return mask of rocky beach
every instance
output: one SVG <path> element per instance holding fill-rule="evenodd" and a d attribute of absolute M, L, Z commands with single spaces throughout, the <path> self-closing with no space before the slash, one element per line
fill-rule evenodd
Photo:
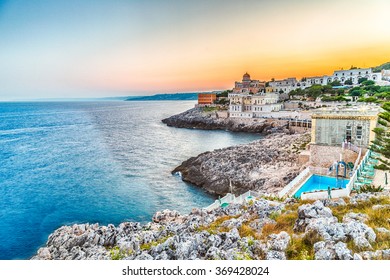
<path fill-rule="evenodd" d="M 389 227 L 390 219 L 389 212 L 390 206 L 389 191 L 380 193 L 364 193 L 355 195 L 348 199 L 341 199 L 310 202 L 298 201 L 292 198 L 282 201 L 273 201 L 263 196 L 242 204 L 232 204 L 225 208 L 219 208 L 210 212 L 200 209 L 194 209 L 186 216 L 174 211 L 165 210 L 154 214 L 153 221 L 143 225 L 131 222 L 121 223 L 117 228 L 113 225 L 103 226 L 96 224 L 79 224 L 61 227 L 49 236 L 46 246 L 41 248 L 32 259 L 37 260 L 52 260 L 56 259 L 69 260 L 94 259 L 154 260 L 193 260 L 198 259 L 219 260 L 240 260 L 263 259 L 269 260 L 300 259 L 335 260 L 390 259 L 390 232 Z"/>

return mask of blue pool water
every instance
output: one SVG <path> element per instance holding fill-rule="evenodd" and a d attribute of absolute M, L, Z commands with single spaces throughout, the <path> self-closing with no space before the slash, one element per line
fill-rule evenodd
<path fill-rule="evenodd" d="M 194 101 L 134 102 L 111 102 L 0 103 L 0 259 L 26 259 L 32 256 L 40 246 L 44 245 L 49 234 L 63 224 L 84 223 L 118 224 L 124 221 L 148 222 L 156 211 L 167 209 L 174 209 L 187 214 L 192 208 L 208 206 L 215 199 L 197 188 L 185 183 L 177 176 L 173 176 L 170 172 L 183 161 L 202 152 L 248 142 L 259 139 L 260 135 L 219 131 L 208 131 L 172 128 L 162 123 L 162 119 L 193 107 Z"/>
<path fill-rule="evenodd" d="M 294 195 L 294 196 L 299 198 L 303 192 L 311 192 L 317 190 L 328 190 L 328 185 L 329 187 L 330 185 L 331 189 L 339 188 L 345 188 L 349 181 L 348 179 L 343 179 L 341 178 L 337 179 L 334 177 L 324 176 L 313 174 L 302 186 Z"/>

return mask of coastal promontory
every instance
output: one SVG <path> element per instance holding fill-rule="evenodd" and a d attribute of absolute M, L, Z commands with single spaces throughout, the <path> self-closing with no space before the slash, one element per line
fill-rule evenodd
<path fill-rule="evenodd" d="M 240 194 L 250 190 L 266 193 L 276 193 L 292 180 L 302 170 L 303 165 L 298 162 L 298 155 L 300 150 L 305 148 L 306 144 L 310 141 L 310 134 L 298 134 L 274 133 L 262 139 L 252 142 L 248 144 L 235 146 L 203 153 L 195 157 L 190 158 L 177 167 L 171 172 L 180 174 L 183 180 L 201 188 L 209 193 L 219 195 L 224 195 L 229 192 L 236 194 Z"/>
<path fill-rule="evenodd" d="M 189 128 L 209 130 L 227 130 L 235 132 L 240 132 L 261 133 L 265 134 L 277 131 L 283 131 L 287 125 L 274 120 L 260 119 L 240 119 L 226 118 L 224 115 L 228 112 L 220 111 L 216 111 L 210 108 L 193 108 L 189 110 L 162 120 L 162 122 L 170 126 L 180 128 Z"/>

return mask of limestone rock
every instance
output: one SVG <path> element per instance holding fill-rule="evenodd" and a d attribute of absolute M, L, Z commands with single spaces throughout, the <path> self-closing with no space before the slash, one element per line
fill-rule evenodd
<path fill-rule="evenodd" d="M 326 219 L 322 220 L 330 223 L 334 221 L 335 217 L 333 217 L 332 212 L 330 208 L 324 206 L 322 202 L 318 199 L 315 203 L 311 204 L 305 204 L 299 207 L 298 210 L 298 219 L 295 224 L 294 227 L 294 231 L 300 232 L 305 231 L 306 227 L 313 219 L 324 218 Z"/>
<path fill-rule="evenodd" d="M 315 255 L 315 259 L 318 260 L 349 260 L 353 259 L 351 252 L 347 247 L 345 243 L 341 242 L 336 243 L 333 241 L 321 241 L 314 244 Z"/>
<path fill-rule="evenodd" d="M 231 182 L 234 194 L 238 195 L 250 190 L 269 193 L 277 193 L 295 177 L 300 172 L 303 167 L 297 160 L 298 154 L 293 152 L 291 147 L 294 142 L 299 141 L 304 141 L 308 136 L 308 134 L 294 134 L 290 135 L 281 133 L 277 133 L 268 136 L 260 140 L 244 145 L 240 145 L 236 146 L 203 153 L 187 160 L 173 170 L 173 174 L 180 172 L 182 180 L 183 180 L 201 188 L 210 193 L 222 196 L 230 191 L 230 182 Z"/>
<path fill-rule="evenodd" d="M 266 260 L 286 260 L 286 256 L 284 252 L 277 251 L 271 250 L 266 253 Z"/>
<path fill-rule="evenodd" d="M 367 221 L 368 220 L 368 216 L 366 214 L 360 213 L 355 213 L 352 212 L 345 214 L 343 218 L 343 223 L 347 223 L 353 221 L 359 221 L 363 223 Z"/>
<path fill-rule="evenodd" d="M 267 246 L 269 250 L 280 251 L 285 251 L 287 248 L 289 244 L 291 239 L 289 235 L 289 234 L 284 231 L 283 231 L 278 234 L 272 234 L 268 236 Z"/>

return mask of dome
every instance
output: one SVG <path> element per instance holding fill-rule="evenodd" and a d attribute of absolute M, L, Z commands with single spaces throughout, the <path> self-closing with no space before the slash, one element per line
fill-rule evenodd
<path fill-rule="evenodd" d="M 246 72 L 243 76 L 243 80 L 250 80 L 250 75 Z"/>

